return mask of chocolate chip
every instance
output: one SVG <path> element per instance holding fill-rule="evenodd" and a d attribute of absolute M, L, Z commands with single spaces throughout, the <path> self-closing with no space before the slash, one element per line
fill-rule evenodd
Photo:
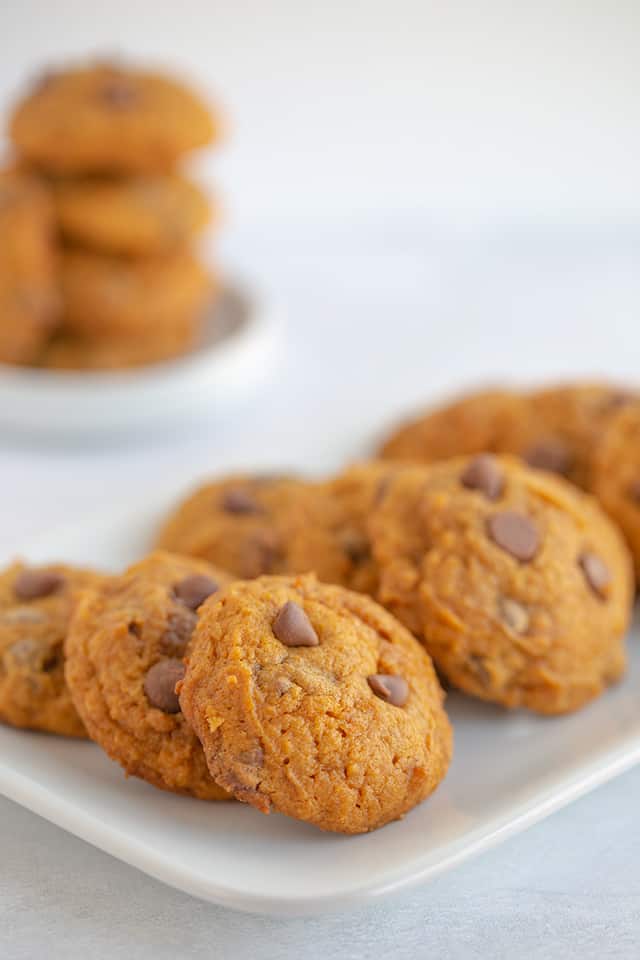
<path fill-rule="evenodd" d="M 628 497 L 636 503 L 640 505 L 640 479 L 632 481 L 629 485 L 627 489 L 627 493 Z"/>
<path fill-rule="evenodd" d="M 342 531 L 339 537 L 340 546 L 352 563 L 357 564 L 361 563 L 369 558 L 371 553 L 369 540 L 363 533 L 352 529 L 347 529 Z"/>
<path fill-rule="evenodd" d="M 152 666 L 147 673 L 144 682 L 144 691 L 151 705 L 168 714 L 174 714 L 180 711 L 179 701 L 175 689 L 177 683 L 184 678 L 185 670 L 184 664 L 179 659 L 165 659 Z"/>
<path fill-rule="evenodd" d="M 463 472 L 460 478 L 461 483 L 467 488 L 481 491 L 488 500 L 496 500 L 501 494 L 504 488 L 504 478 L 503 473 L 494 457 L 489 454 L 480 454 L 472 459 Z"/>
<path fill-rule="evenodd" d="M 17 576 L 14 582 L 14 595 L 21 600 L 31 600 L 48 596 L 60 590 L 64 584 L 65 578 L 57 572 L 46 570 L 35 570 L 24 569 Z"/>
<path fill-rule="evenodd" d="M 399 707 L 404 706 L 408 700 L 409 692 L 409 686 L 406 680 L 402 676 L 387 674 L 375 674 L 367 677 L 367 681 L 374 694 L 387 703 Z"/>
<path fill-rule="evenodd" d="M 195 574 L 187 577 L 175 585 L 173 589 L 176 599 L 192 610 L 196 611 L 208 597 L 217 591 L 219 586 L 215 581 L 203 574 Z"/>
<path fill-rule="evenodd" d="M 501 617 L 511 630 L 519 634 L 523 634 L 527 631 L 529 624 L 529 614 L 525 608 L 518 602 L 508 597 L 503 597 L 499 603 Z"/>
<path fill-rule="evenodd" d="M 619 390 L 618 391 L 614 391 L 603 401 L 602 408 L 605 413 L 613 413 L 625 406 L 631 403 L 635 399 L 633 394 L 629 391 Z"/>
<path fill-rule="evenodd" d="M 163 651 L 168 654 L 181 655 L 190 639 L 197 622 L 196 613 L 185 607 L 178 607 L 168 616 L 167 625 L 160 639 Z"/>
<path fill-rule="evenodd" d="M 578 561 L 587 582 L 593 592 L 602 599 L 606 599 L 611 578 L 608 567 L 598 555 L 589 551 L 585 551 L 579 556 Z"/>
<path fill-rule="evenodd" d="M 528 562 L 532 560 L 539 548 L 539 535 L 533 522 L 527 517 L 515 511 L 504 511 L 489 516 L 487 520 L 487 529 L 489 535 L 496 545 L 521 562 Z"/>
<path fill-rule="evenodd" d="M 223 509 L 227 512 L 237 514 L 251 514 L 261 512 L 261 507 L 253 495 L 248 491 L 242 488 L 233 488 L 225 492 L 222 502 Z"/>
<path fill-rule="evenodd" d="M 571 451 L 563 441 L 555 438 L 547 438 L 535 444 L 524 453 L 524 460 L 532 467 L 565 476 L 569 473 L 572 462 Z"/>
<path fill-rule="evenodd" d="M 135 105 L 138 100 L 138 91 L 124 78 L 118 78 L 114 77 L 101 86 L 99 92 L 99 96 L 103 103 L 118 109 L 127 109 Z"/>
<path fill-rule="evenodd" d="M 304 610 L 296 602 L 288 601 L 279 611 L 272 624 L 273 631 L 278 640 L 288 647 L 310 647 L 319 645 L 319 638 Z"/>

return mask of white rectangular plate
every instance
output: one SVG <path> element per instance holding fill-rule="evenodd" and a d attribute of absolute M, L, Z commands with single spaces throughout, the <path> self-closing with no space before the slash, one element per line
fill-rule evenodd
<path fill-rule="evenodd" d="M 167 883 L 206 900 L 244 910 L 267 913 L 310 913 L 347 908 L 419 884 L 537 821 L 640 761 L 640 654 L 636 636 L 631 637 L 630 671 L 625 681 L 581 713 L 556 720 L 511 713 L 452 694 L 447 702 L 455 729 L 455 756 L 449 775 L 435 795 L 401 821 L 359 838 L 330 835 L 278 815 L 264 816 L 241 804 L 209 804 L 170 795 L 123 775 L 93 744 L 0 728 L 0 792 L 122 860 Z M 158 497 L 158 502 L 142 509 L 104 509 L 84 522 L 52 532 L 22 550 L 22 555 L 33 561 L 62 560 L 116 569 L 145 553 L 167 499 Z"/>

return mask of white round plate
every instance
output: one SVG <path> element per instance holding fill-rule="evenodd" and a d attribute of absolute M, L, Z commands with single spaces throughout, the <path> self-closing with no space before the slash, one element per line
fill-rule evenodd
<path fill-rule="evenodd" d="M 54 438 L 64 438 L 123 433 L 182 418 L 193 410 L 221 406 L 261 382 L 272 363 L 277 327 L 273 309 L 240 282 L 227 285 L 207 316 L 202 340 L 192 352 L 172 361 L 121 371 L 60 371 L 16 367 L 0 364 L 0 428 L 18 434 L 39 434 Z"/>

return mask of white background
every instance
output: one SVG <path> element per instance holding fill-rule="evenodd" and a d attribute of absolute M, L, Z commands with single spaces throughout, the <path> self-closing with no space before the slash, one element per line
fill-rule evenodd
<path fill-rule="evenodd" d="M 5 2 L 0 4 L 0 109 L 46 60 L 117 51 L 174 65 L 224 102 L 233 121 L 233 137 L 219 155 L 197 160 L 200 172 L 219 185 L 229 208 L 229 224 L 221 243 L 224 257 L 261 281 L 279 303 L 287 329 L 268 385 L 232 408 L 201 409 L 190 424 L 149 435 L 60 447 L 23 437 L 0 437 L 1 549 L 10 550 L 45 527 L 124 496 L 136 497 L 177 471 L 186 476 L 243 463 L 302 464 L 308 469 L 358 456 L 381 424 L 434 393 L 486 378 L 537 379 L 569 373 L 637 377 L 640 231 L 640 5 L 634 1 L 428 2 L 194 2 Z M 640 937 L 640 859 L 637 838 L 638 775 L 635 771 L 476 862 L 416 893 L 351 917 L 303 922 L 245 918 L 199 903 L 155 883 L 8 803 L 0 801 L 0 953 L 4 960 L 42 956 L 150 957 L 355 958 L 366 956 L 481 958 L 637 957 Z"/>

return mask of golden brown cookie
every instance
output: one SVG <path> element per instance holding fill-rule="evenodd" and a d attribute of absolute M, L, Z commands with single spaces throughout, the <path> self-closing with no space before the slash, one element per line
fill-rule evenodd
<path fill-rule="evenodd" d="M 150 333 L 138 336 L 99 338 L 61 333 L 52 338 L 40 354 L 39 365 L 52 370 L 111 371 L 165 362 L 184 355 L 193 349 L 197 344 L 200 332 L 197 318 L 187 318 L 181 323 L 176 323 L 175 329 L 166 332 Z"/>
<path fill-rule="evenodd" d="M 620 406 L 631 399 L 631 392 L 609 383 L 575 383 L 555 386 L 528 394 L 497 390 L 471 393 L 445 406 L 434 409 L 398 428 L 381 447 L 380 456 L 391 459 L 429 463 L 455 456 L 484 452 L 517 454 L 531 466 L 564 476 L 585 489 L 590 487 L 590 465 L 594 450 L 608 421 Z"/>
<path fill-rule="evenodd" d="M 636 577 L 640 582 L 640 402 L 626 404 L 613 417 L 604 431 L 595 449 L 592 471 L 592 490 L 605 510 L 620 527 L 628 543 L 634 558 Z"/>
<path fill-rule="evenodd" d="M 160 548 L 208 560 L 243 578 L 251 578 L 266 573 L 281 573 L 290 569 L 292 548 L 299 540 L 304 524 L 303 517 L 308 516 L 314 497 L 313 485 L 289 476 L 236 474 L 203 484 L 177 506 L 166 521 L 159 535 L 157 544 Z"/>
<path fill-rule="evenodd" d="M 463 454 L 472 454 L 486 451 L 499 452 L 525 447 L 531 437 L 535 437 L 537 432 L 528 400 L 525 396 L 513 391 L 498 389 L 492 389 L 466 394 L 442 406 L 430 410 L 397 428 L 381 447 L 379 456 L 389 459 L 428 463 Z"/>
<path fill-rule="evenodd" d="M 182 660 L 197 621 L 197 610 L 205 598 L 230 579 L 222 572 L 202 562 L 157 552 L 128 569 L 122 576 L 110 577 L 100 586 L 81 595 L 68 635 L 66 677 L 74 701 L 91 737 L 130 775 L 135 775 L 160 788 L 209 800 L 230 799 L 209 775 L 201 747 L 180 710 L 174 687 L 184 672 Z"/>
<path fill-rule="evenodd" d="M 430 660 L 411 635 L 385 611 L 368 598 L 339 587 L 322 585 L 312 576 L 295 578 L 271 577 L 233 584 L 204 605 L 191 648 L 185 678 L 180 687 L 180 705 L 202 742 L 212 775 L 239 799 L 266 813 L 273 809 L 328 830 L 352 834 L 372 830 L 402 816 L 434 790 L 446 773 L 451 753 L 451 731 L 442 704 L 444 698 Z"/>
<path fill-rule="evenodd" d="M 629 556 L 621 537 L 594 500 L 557 476 L 527 467 L 514 458 L 483 455 L 403 470 L 392 479 L 369 524 L 373 550 L 380 569 L 379 600 L 420 637 L 439 668 L 451 683 L 478 697 L 512 707 L 522 706 L 543 713 L 564 713 L 580 707 L 621 676 L 625 667 L 624 636 L 629 623 L 633 590 Z"/>
<path fill-rule="evenodd" d="M 58 179 L 53 181 L 53 194 L 58 228 L 65 239 L 79 246 L 114 255 L 142 256 L 167 253 L 188 244 L 210 219 L 210 204 L 204 192 L 191 182 L 174 174 L 111 178 Z"/>
<path fill-rule="evenodd" d="M 378 570 L 371 549 L 368 532 L 368 522 L 371 511 L 384 492 L 386 484 L 398 468 L 384 460 L 352 465 L 326 484 L 325 493 L 332 506 L 333 522 L 329 532 L 333 544 L 339 548 L 332 568 L 322 573 L 322 578 L 328 582 L 337 583 L 357 591 L 375 596 L 378 583 Z M 310 563 L 309 568 L 317 571 L 323 567 L 318 563 Z M 330 554 L 325 546 L 325 557 Z"/>
<path fill-rule="evenodd" d="M 23 174 L 6 172 L 0 174 L 0 363 L 23 364 L 33 362 L 55 323 L 59 304 L 55 281 L 52 207 L 49 195 L 34 179 Z"/>
<path fill-rule="evenodd" d="M 171 331 L 185 322 L 199 318 L 207 302 L 213 294 L 213 280 L 195 257 L 187 253 L 131 260 L 109 257 L 75 250 L 65 252 L 61 258 L 61 283 L 65 330 L 82 336 L 130 336 Z"/>
<path fill-rule="evenodd" d="M 633 395 L 629 390 L 608 383 L 573 383 L 549 388 L 532 393 L 530 399 L 534 416 L 540 428 L 540 436 L 522 454 L 530 465 L 560 473 L 584 489 L 592 489 L 591 470 L 592 459 L 608 423 L 621 407 L 632 401 Z"/>
<path fill-rule="evenodd" d="M 79 737 L 87 736 L 84 727 L 74 707 L 64 679 L 63 647 L 76 595 L 82 589 L 100 584 L 101 577 L 96 573 L 59 564 L 35 567 L 14 563 L 0 575 L 0 720 L 17 727 Z"/>
<path fill-rule="evenodd" d="M 106 63 L 48 73 L 41 77 L 25 99 L 17 105 L 10 122 L 10 135 L 20 154 L 26 161 L 53 173 L 72 173 L 153 172 L 170 170 L 185 152 L 203 146 L 219 136 L 220 122 L 194 93 L 172 78 L 160 73 L 144 72 Z"/>

